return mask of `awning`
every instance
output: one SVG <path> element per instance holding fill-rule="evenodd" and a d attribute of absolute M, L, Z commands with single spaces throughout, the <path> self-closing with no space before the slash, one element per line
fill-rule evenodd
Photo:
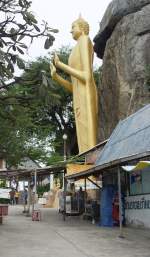
<path fill-rule="evenodd" d="M 132 166 L 128 165 L 129 166 L 121 166 L 125 171 L 129 172 L 133 171 L 137 171 L 142 170 L 148 167 L 150 167 L 150 161 L 139 161 L 136 165 Z"/>
<path fill-rule="evenodd" d="M 8 169 L 4 170 L 0 170 L 0 178 L 5 178 L 17 176 L 19 178 L 26 178 L 30 177 L 33 172 L 33 175 L 36 170 L 37 176 L 46 176 L 51 174 L 64 173 L 66 170 L 66 165 L 67 164 L 63 163 L 59 165 L 57 165 L 47 166 L 47 167 L 32 169 L 34 168 L 28 169 L 16 169 L 10 170 Z"/>

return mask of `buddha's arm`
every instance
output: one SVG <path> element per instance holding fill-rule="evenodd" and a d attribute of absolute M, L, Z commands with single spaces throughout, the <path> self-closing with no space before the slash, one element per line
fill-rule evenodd
<path fill-rule="evenodd" d="M 68 81 L 64 79 L 56 73 L 52 78 L 66 89 L 72 93 L 73 92 L 73 88 L 71 82 Z"/>
<path fill-rule="evenodd" d="M 91 80 L 92 76 L 92 60 L 91 55 L 92 57 L 91 48 L 91 43 L 89 37 L 85 35 L 82 35 L 78 42 L 81 56 L 81 60 L 83 67 L 82 71 L 80 70 L 75 69 L 71 67 L 70 66 L 63 63 L 59 60 L 58 59 L 55 63 L 56 67 L 57 67 L 74 77 L 84 82 L 84 83 L 88 81 L 89 80 Z"/>
<path fill-rule="evenodd" d="M 59 60 L 56 64 L 56 68 L 57 67 L 64 71 L 70 75 L 84 82 L 85 82 L 85 79 L 84 72 L 80 71 L 70 67 L 70 66 L 65 64 L 60 61 Z"/>
<path fill-rule="evenodd" d="M 93 47 L 91 41 L 88 36 L 84 35 L 80 37 L 79 43 L 80 55 L 81 57 L 83 70 L 84 72 L 85 81 L 90 83 L 93 78 L 92 63 L 93 65 Z"/>
<path fill-rule="evenodd" d="M 55 65 L 52 63 L 50 63 L 50 70 L 52 79 L 56 81 L 66 89 L 72 93 L 73 89 L 73 87 L 71 83 L 63 78 L 57 74 Z"/>

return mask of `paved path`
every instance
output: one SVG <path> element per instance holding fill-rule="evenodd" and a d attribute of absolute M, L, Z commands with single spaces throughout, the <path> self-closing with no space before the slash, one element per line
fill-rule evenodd
<path fill-rule="evenodd" d="M 14 207 L 10 206 L 9 216 L 4 219 L 4 224 L 0 226 L 0 257 L 150 257 L 150 231 L 148 230 L 131 229 L 127 228 L 124 229 L 125 239 L 118 238 L 118 228 L 102 228 L 92 224 L 88 221 L 84 221 L 78 217 L 68 217 L 65 223 L 63 222 L 62 217 L 56 210 L 50 209 L 42 209 L 42 222 L 31 221 L 31 217 L 25 217 L 22 213 L 22 207 Z"/>

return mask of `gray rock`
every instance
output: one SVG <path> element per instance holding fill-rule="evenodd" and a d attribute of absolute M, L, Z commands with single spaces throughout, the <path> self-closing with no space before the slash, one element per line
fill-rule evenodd
<path fill-rule="evenodd" d="M 109 5 L 104 15 L 100 24 L 100 30 L 94 39 L 95 45 L 94 44 L 94 49 L 97 54 L 98 57 L 103 58 L 104 53 L 106 45 L 107 40 L 109 39 L 115 27 L 120 20 L 125 16 L 131 13 L 133 13 L 141 10 L 141 8 L 149 4 L 150 4 L 150 0 L 113 0 Z"/>
<path fill-rule="evenodd" d="M 150 64 L 150 4 L 137 11 L 124 16 L 116 25 L 110 37 L 107 41 L 103 58 L 102 81 L 99 90 L 99 97 L 100 101 L 99 108 L 99 140 L 103 140 L 110 136 L 112 131 L 120 119 L 122 119 L 131 114 L 150 102 L 150 91 L 145 82 L 145 70 Z"/>

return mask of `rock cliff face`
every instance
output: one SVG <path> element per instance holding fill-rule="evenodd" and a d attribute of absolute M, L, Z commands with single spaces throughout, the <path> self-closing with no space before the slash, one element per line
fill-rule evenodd
<path fill-rule="evenodd" d="M 94 49 L 98 56 L 103 59 L 102 78 L 99 93 L 99 141 L 109 137 L 112 131 L 120 119 L 122 119 L 131 114 L 150 102 L 150 92 L 148 87 L 145 82 L 145 71 L 148 66 L 150 66 L 150 0 L 115 0 L 110 3 L 101 22 L 100 30 L 94 40 L 95 42 Z"/>

